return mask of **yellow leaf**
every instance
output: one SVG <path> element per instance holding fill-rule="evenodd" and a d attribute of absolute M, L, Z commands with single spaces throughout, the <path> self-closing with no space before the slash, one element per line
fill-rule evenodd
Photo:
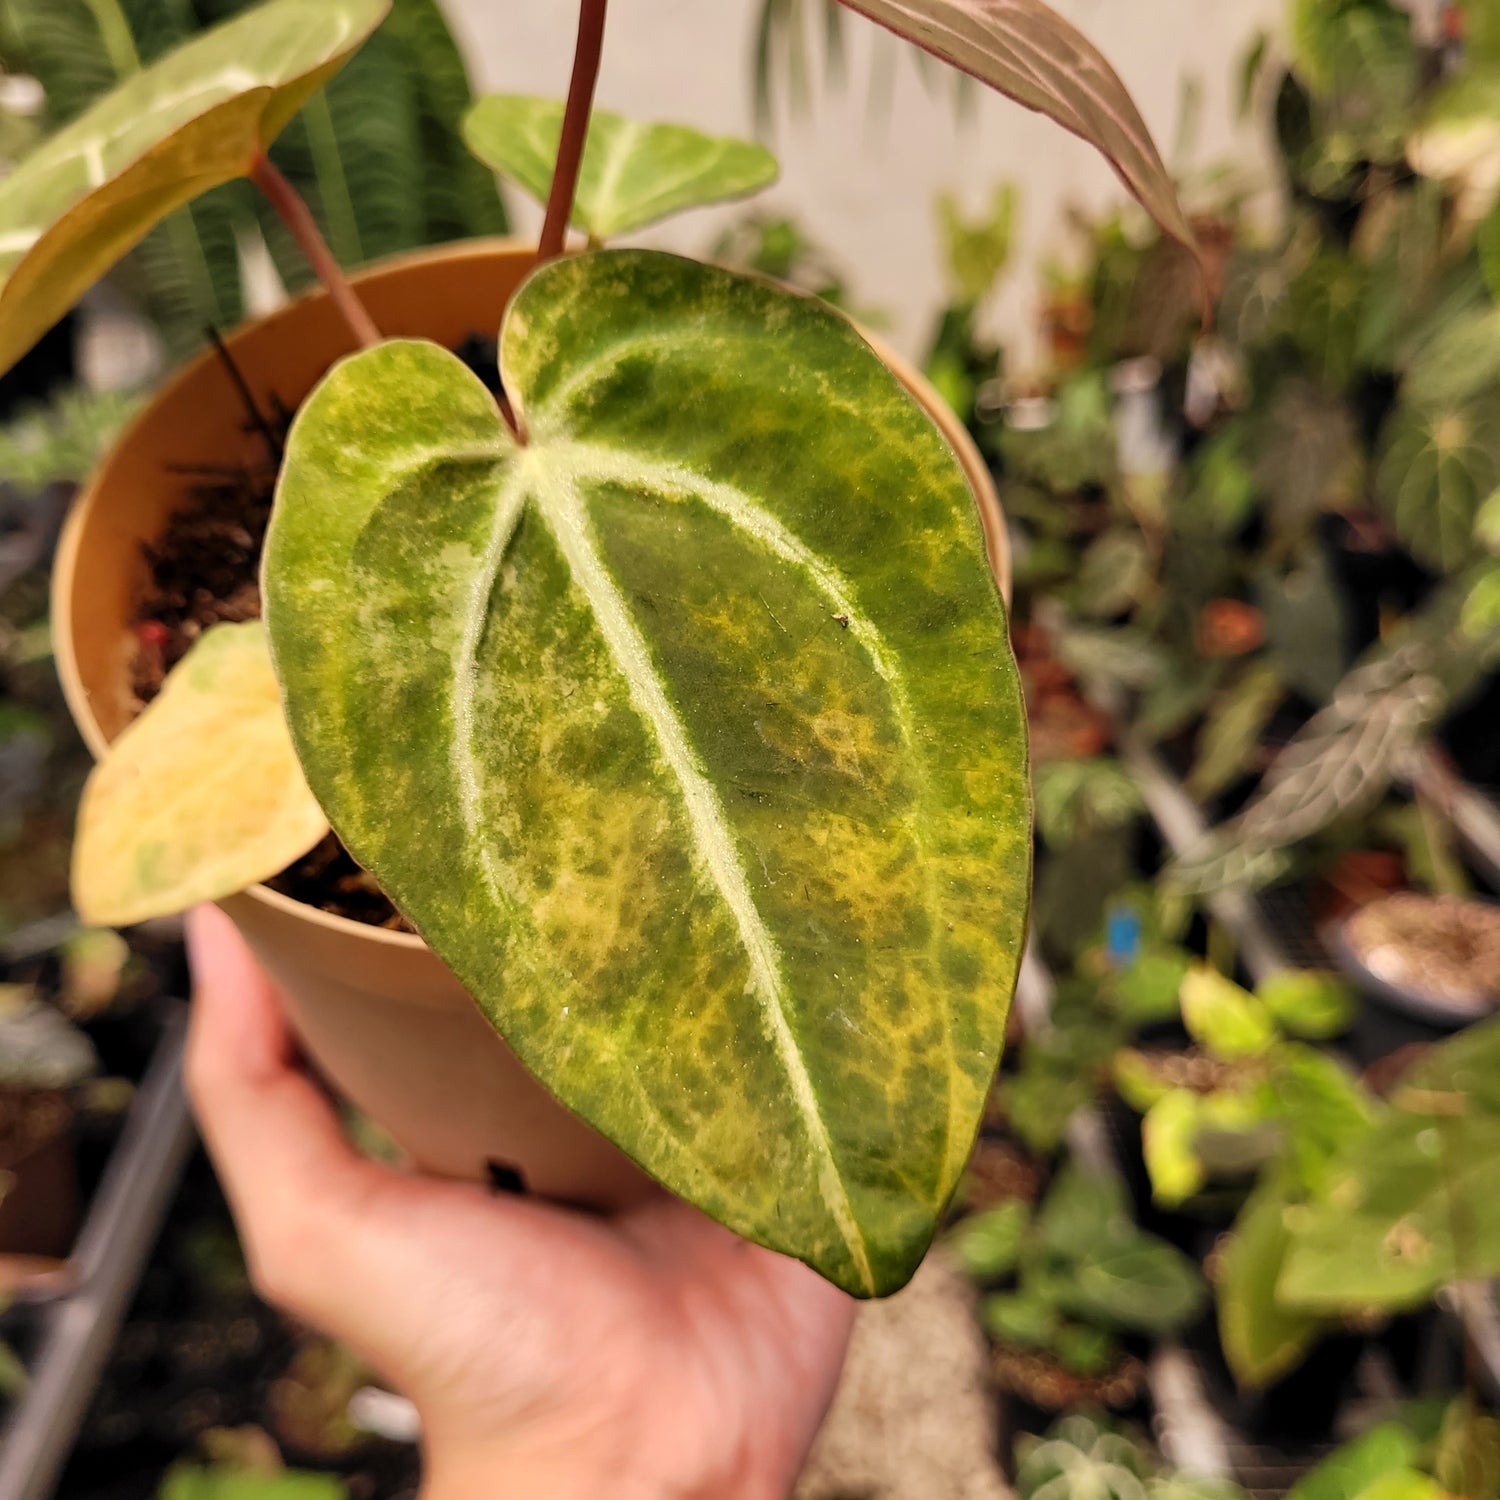
<path fill-rule="evenodd" d="M 72 873 L 74 904 L 84 922 L 104 926 L 125 926 L 230 895 L 270 877 L 313 847 L 328 831 L 328 822 L 307 786 L 286 725 L 263 626 L 252 622 L 212 628 L 172 673 L 158 698 L 120 737 L 90 778 L 82 799 Z"/>

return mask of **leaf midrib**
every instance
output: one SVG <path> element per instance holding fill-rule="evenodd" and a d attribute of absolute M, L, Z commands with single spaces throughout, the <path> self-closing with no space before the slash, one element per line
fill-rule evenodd
<path fill-rule="evenodd" d="M 652 728 L 662 754 L 676 780 L 700 856 L 739 930 L 769 1030 L 818 1161 L 821 1192 L 864 1284 L 872 1294 L 876 1286 L 865 1240 L 842 1175 L 816 1092 L 792 1030 L 776 946 L 763 923 L 719 799 L 700 766 L 684 728 L 663 691 L 650 660 L 649 651 L 599 553 L 578 487 L 578 476 L 554 461 L 557 456 L 532 448 L 523 457 L 524 486 L 561 551 L 576 585 L 588 601 L 598 628 L 640 714 Z"/>

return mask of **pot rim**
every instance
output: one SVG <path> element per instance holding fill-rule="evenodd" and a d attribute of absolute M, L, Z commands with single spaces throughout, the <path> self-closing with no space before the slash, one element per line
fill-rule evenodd
<path fill-rule="evenodd" d="M 1011 575 L 1010 547 L 1003 512 L 987 465 L 969 433 L 921 372 L 865 327 L 855 323 L 858 332 L 932 420 L 958 459 L 977 509 L 991 570 L 1008 616 Z M 110 742 L 100 728 L 79 671 L 74 645 L 70 604 L 85 522 L 102 492 L 110 458 L 106 454 L 73 501 L 60 534 L 51 578 L 50 601 L 55 665 L 71 716 L 95 761 L 104 758 Z M 410 267 L 444 264 L 450 261 L 504 257 L 535 258 L 534 242 L 515 236 L 488 236 L 456 241 L 385 257 L 351 274 L 352 285 Z M 429 947 L 419 934 L 393 931 L 329 913 L 258 884 L 240 893 L 286 915 L 349 937 L 362 937 L 388 947 L 416 952 Z M 219 361 L 217 351 L 208 348 L 186 364 L 157 389 L 111 446 L 124 445 L 161 400 L 196 381 Z M 249 328 L 296 322 L 308 308 L 328 301 L 327 290 L 315 286 L 263 317 L 243 321 L 223 339 L 232 348 L 236 337 Z"/>

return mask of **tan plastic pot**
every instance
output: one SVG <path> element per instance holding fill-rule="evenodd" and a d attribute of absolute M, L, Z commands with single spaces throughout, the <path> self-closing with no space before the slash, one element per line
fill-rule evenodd
<path fill-rule="evenodd" d="M 259 887 L 222 903 L 285 995 L 292 1024 L 321 1070 L 342 1093 L 384 1127 L 421 1167 L 437 1174 L 484 1180 L 490 1162 L 517 1169 L 530 1191 L 598 1209 L 623 1206 L 648 1191 L 647 1179 L 622 1153 L 560 1105 L 527 1071 L 493 1031 L 455 978 L 419 938 L 347 921 Z M 98 757 L 131 719 L 132 614 L 145 582 L 141 545 L 154 539 L 190 495 L 184 467 L 225 464 L 256 456 L 242 403 L 219 357 L 209 352 L 176 376 L 127 430 L 77 501 L 61 539 L 53 583 L 53 628 L 58 669 L 71 711 L 91 751 Z M 421 336 L 453 348 L 471 333 L 498 331 L 506 303 L 533 263 L 531 247 L 501 240 L 472 242 L 389 261 L 358 276 L 357 287 L 376 322 L 388 336 Z M 324 295 L 316 293 L 238 331 L 226 343 L 258 401 L 300 404 L 332 362 L 351 351 L 348 333 Z M 999 503 L 982 459 L 951 411 L 922 377 L 884 350 L 882 354 L 947 434 L 968 473 L 983 518 L 992 565 L 1007 588 L 1009 557 Z"/>

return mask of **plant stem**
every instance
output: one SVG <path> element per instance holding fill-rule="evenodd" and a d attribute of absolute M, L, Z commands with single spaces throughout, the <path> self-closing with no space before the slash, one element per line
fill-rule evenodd
<path fill-rule="evenodd" d="M 85 0 L 94 19 L 117 80 L 122 81 L 140 70 L 141 63 L 127 19 L 117 0 Z"/>
<path fill-rule="evenodd" d="M 262 150 L 251 167 L 250 178 L 263 193 L 286 225 L 321 283 L 361 347 L 370 348 L 381 342 L 382 336 L 330 250 L 306 204 L 293 186 Z"/>
<path fill-rule="evenodd" d="M 543 263 L 562 253 L 579 177 L 601 59 L 607 0 L 581 0 L 578 39 L 556 163 L 537 255 Z"/>

